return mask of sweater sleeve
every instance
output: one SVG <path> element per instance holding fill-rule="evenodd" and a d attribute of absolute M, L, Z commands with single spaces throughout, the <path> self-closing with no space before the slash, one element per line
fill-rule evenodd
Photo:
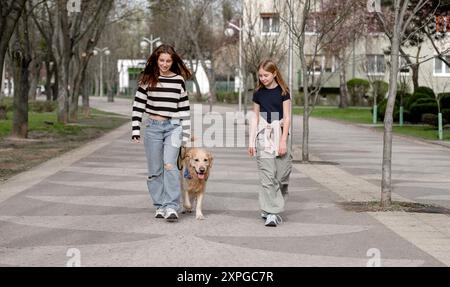
<path fill-rule="evenodd" d="M 186 89 L 185 82 L 183 81 L 180 98 L 178 105 L 179 116 L 181 121 L 182 131 L 182 144 L 184 145 L 188 145 L 190 144 L 191 134 L 191 127 L 190 106 L 189 100 Z"/>
<path fill-rule="evenodd" d="M 135 136 L 140 136 L 140 126 L 142 121 L 143 113 L 145 112 L 147 99 L 147 93 L 145 89 L 141 86 L 139 86 L 136 92 L 135 97 L 133 102 L 132 117 L 132 137 Z"/>

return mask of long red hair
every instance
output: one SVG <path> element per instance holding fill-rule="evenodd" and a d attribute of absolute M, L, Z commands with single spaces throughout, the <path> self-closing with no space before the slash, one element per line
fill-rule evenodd
<path fill-rule="evenodd" d="M 139 82 L 140 85 L 147 85 L 151 87 L 155 87 L 158 81 L 160 74 L 158 63 L 159 56 L 164 53 L 169 54 L 173 61 L 172 65 L 170 69 L 173 73 L 180 75 L 186 80 L 191 78 L 192 74 L 186 66 L 180 56 L 176 53 L 175 49 L 171 46 L 166 44 L 163 44 L 155 49 L 147 61 L 146 66 L 140 77 Z"/>

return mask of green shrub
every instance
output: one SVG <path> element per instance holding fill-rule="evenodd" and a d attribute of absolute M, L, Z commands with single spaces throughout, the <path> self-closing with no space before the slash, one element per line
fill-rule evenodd
<path fill-rule="evenodd" d="M 414 94 L 417 93 L 425 94 L 431 96 L 429 97 L 435 98 L 435 96 L 436 96 L 434 92 L 431 88 L 425 86 L 421 86 L 417 88 L 414 92 Z"/>
<path fill-rule="evenodd" d="M 379 103 L 384 99 L 389 87 L 389 85 L 387 82 L 379 80 L 377 80 L 372 83 L 372 91 L 371 98 L 370 96 L 368 102 L 370 106 L 373 105 L 373 92 L 376 91 L 377 97 L 377 103 Z"/>
<path fill-rule="evenodd" d="M 370 82 L 364 79 L 355 78 L 350 80 L 347 83 L 348 90 L 350 94 L 351 100 L 351 104 L 354 105 L 361 105 L 362 101 L 362 99 L 367 93 L 370 87 Z"/>
<path fill-rule="evenodd" d="M 230 104 L 234 104 L 238 103 L 238 93 L 226 93 L 224 99 L 226 103 Z"/>
<path fill-rule="evenodd" d="M 427 113 L 436 114 L 438 113 L 437 103 L 432 103 L 416 104 L 417 103 L 413 104 L 409 110 L 410 114 L 408 120 L 413 123 L 418 123 L 422 119 L 422 115 Z"/>
<path fill-rule="evenodd" d="M 442 109 L 441 111 L 443 119 L 443 121 L 448 122 L 446 123 L 450 123 L 450 109 Z"/>
<path fill-rule="evenodd" d="M 57 107 L 57 103 L 52 101 L 30 101 L 29 104 L 29 111 L 32 112 L 42 113 L 45 112 L 51 112 L 55 111 L 56 107 Z"/>
<path fill-rule="evenodd" d="M 436 114 L 426 113 L 421 116 L 421 122 L 422 122 L 429 125 L 434 126 L 438 126 L 438 116 Z"/>
<path fill-rule="evenodd" d="M 414 93 L 414 94 L 407 99 L 408 100 L 404 102 L 405 104 L 404 106 L 406 110 L 411 110 L 412 105 L 415 104 L 418 99 L 424 98 L 435 99 L 434 96 L 432 96 L 428 94 L 417 92 Z"/>
<path fill-rule="evenodd" d="M 385 113 L 387 105 L 387 99 L 383 99 L 379 104 L 377 108 L 377 115 L 379 120 L 383 121 L 385 116 Z M 393 118 L 394 121 L 399 121 L 399 101 L 397 97 L 396 99 L 396 103 L 394 107 Z M 372 115 L 373 113 L 373 107 L 372 109 Z"/>
<path fill-rule="evenodd" d="M 450 109 L 450 93 L 440 93 L 439 96 L 440 101 L 440 105 L 441 109 Z"/>
<path fill-rule="evenodd" d="M 402 100 L 400 91 L 398 91 L 396 97 L 393 116 L 394 121 L 399 121 L 400 104 Z M 384 120 L 385 113 L 387 102 L 387 98 L 379 102 L 378 105 L 377 114 L 379 119 Z M 412 95 L 407 93 L 403 95 L 403 103 L 408 100 L 411 96 Z M 406 115 L 410 113 L 405 109 L 404 110 L 404 120 L 408 116 Z M 373 113 L 373 108 L 372 110 L 372 115 Z"/>
<path fill-rule="evenodd" d="M 412 94 L 403 92 L 403 94 L 402 96 L 402 91 L 397 91 L 396 102 L 397 104 L 397 100 L 400 107 L 402 102 L 404 107 L 406 103 L 409 100 L 412 95 Z"/>
<path fill-rule="evenodd" d="M 223 103 L 224 101 L 225 96 L 225 92 L 221 91 L 217 91 L 216 94 L 217 103 L 218 102 Z"/>
<path fill-rule="evenodd" d="M 436 103 L 436 100 L 431 98 L 419 98 L 419 100 L 418 98 L 416 102 L 415 100 L 415 104 L 423 104 L 432 103 Z"/>
<path fill-rule="evenodd" d="M 7 109 L 6 105 L 0 102 L 0 120 L 6 120 L 7 118 L 7 114 L 6 109 Z"/>
<path fill-rule="evenodd" d="M 5 97 L 0 100 L 0 105 L 2 105 L 6 110 L 8 112 L 13 110 L 13 98 L 9 97 L 7 98 Z"/>
<path fill-rule="evenodd" d="M 304 94 L 302 93 L 296 92 L 294 95 L 293 100 L 292 100 L 294 105 L 297 106 L 302 106 L 303 104 L 303 100 Z"/>

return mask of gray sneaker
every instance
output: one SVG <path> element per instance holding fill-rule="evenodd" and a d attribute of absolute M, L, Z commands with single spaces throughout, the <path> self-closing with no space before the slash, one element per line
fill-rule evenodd
<path fill-rule="evenodd" d="M 260 215 L 262 219 L 266 220 L 268 215 L 270 214 L 264 211 L 261 211 L 261 214 Z"/>
<path fill-rule="evenodd" d="M 165 219 L 169 222 L 177 222 L 178 220 L 178 215 L 176 211 L 172 208 L 167 208 L 166 210 Z"/>
<path fill-rule="evenodd" d="M 155 218 L 159 218 L 161 219 L 165 217 L 165 210 L 163 208 L 159 208 L 156 210 L 155 217 Z"/>
<path fill-rule="evenodd" d="M 265 226 L 270 227 L 275 227 L 280 224 L 282 223 L 282 217 L 276 214 L 268 214 L 265 222 Z"/>

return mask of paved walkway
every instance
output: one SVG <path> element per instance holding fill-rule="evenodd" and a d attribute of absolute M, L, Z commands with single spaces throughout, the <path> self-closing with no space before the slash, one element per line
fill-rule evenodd
<path fill-rule="evenodd" d="M 450 221 L 446 215 L 390 213 L 357 213 L 344 211 L 336 203 L 345 200 L 365 200 L 378 197 L 379 189 L 379 134 L 360 128 L 326 121 L 312 120 L 311 155 L 317 159 L 339 162 L 337 166 L 296 164 L 290 182 L 290 194 L 284 216 L 286 222 L 277 228 L 266 228 L 258 215 L 257 193 L 259 188 L 255 161 L 246 156 L 246 148 L 211 148 L 215 157 L 213 171 L 208 183 L 204 206 L 205 221 L 198 221 L 191 215 L 182 216 L 179 223 L 172 224 L 153 218 L 154 213 L 146 186 L 146 165 L 143 146 L 130 144 L 130 125 L 126 125 L 85 146 L 19 175 L 0 185 L 0 266 L 63 266 L 79 263 L 83 266 L 365 266 L 370 265 L 393 266 L 450 266 Z M 448 195 L 449 188 L 437 188 L 433 181 L 440 178 L 443 186 L 448 178 L 448 149 L 399 139 L 395 142 L 394 175 L 397 197 L 401 199 L 417 199 L 421 197 L 442 203 L 442 196 Z M 126 114 L 130 114 L 130 101 L 118 99 L 112 104 L 93 98 L 90 105 L 98 108 Z M 221 106 L 214 110 L 220 112 L 233 111 L 233 107 Z M 433 166 L 423 167 L 433 158 Z"/>

